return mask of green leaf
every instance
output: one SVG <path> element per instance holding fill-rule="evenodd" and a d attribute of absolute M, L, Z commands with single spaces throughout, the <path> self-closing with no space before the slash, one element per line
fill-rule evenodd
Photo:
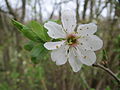
<path fill-rule="evenodd" d="M 31 59 L 34 64 L 35 62 L 35 64 L 39 62 L 39 60 L 44 59 L 45 56 L 47 55 L 48 51 L 43 45 L 44 44 L 39 44 L 37 45 L 32 49 L 31 54 Z"/>
<path fill-rule="evenodd" d="M 30 41 L 24 45 L 24 49 L 28 50 L 26 51 L 31 51 L 35 45 L 35 42 L 31 41 Z"/>
<path fill-rule="evenodd" d="M 108 52 L 104 49 L 105 50 L 102 50 L 103 55 L 102 58 L 104 60 L 108 60 L 107 53 Z"/>
<path fill-rule="evenodd" d="M 18 78 L 20 74 L 17 72 L 13 71 L 10 76 L 11 78 L 16 79 Z"/>
<path fill-rule="evenodd" d="M 39 23 L 35 21 L 31 21 L 28 25 L 37 36 L 45 42 L 50 40 L 50 39 L 49 35 L 48 37 L 47 30 L 43 27 L 44 26 Z"/>
<path fill-rule="evenodd" d="M 37 79 L 42 80 L 44 76 L 44 68 L 43 68 L 40 66 L 36 66 L 35 69 L 36 70 L 35 74 L 34 74 Z"/>
<path fill-rule="evenodd" d="M 12 20 L 12 24 L 18 28 L 20 30 L 24 28 L 22 27 L 26 27 L 24 25 L 18 22 L 13 19 Z"/>
<path fill-rule="evenodd" d="M 22 34 L 23 32 L 24 37 L 25 36 L 29 39 L 33 41 L 39 42 L 43 42 L 41 43 L 45 42 L 39 38 L 36 33 L 33 32 L 32 29 L 14 20 L 12 20 L 13 25 L 17 28 L 18 28 L 18 29 Z"/>
<path fill-rule="evenodd" d="M 21 31 L 24 35 L 25 36 L 31 40 L 34 41 L 38 42 L 42 42 L 43 44 L 43 42 L 31 29 L 27 27 L 24 27 Z"/>
<path fill-rule="evenodd" d="M 109 86 L 108 86 L 104 89 L 107 90 L 111 90 Z"/>
<path fill-rule="evenodd" d="M 49 20 L 52 21 L 58 24 L 61 24 L 61 20 Z"/>
<path fill-rule="evenodd" d="M 0 83 L 0 90 L 12 90 L 9 86 L 7 82 L 3 81 L 5 82 Z"/>
<path fill-rule="evenodd" d="M 94 88 L 90 88 L 90 90 L 96 90 Z"/>
<path fill-rule="evenodd" d="M 48 30 L 47 29 L 43 27 L 44 31 L 44 33 L 46 41 L 50 41 L 52 38 L 49 37 L 47 33 Z"/>

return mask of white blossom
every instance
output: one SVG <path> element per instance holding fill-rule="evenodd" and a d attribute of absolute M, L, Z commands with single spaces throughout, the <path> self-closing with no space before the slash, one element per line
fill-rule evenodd
<path fill-rule="evenodd" d="M 46 42 L 43 46 L 49 50 L 52 50 L 51 55 L 52 60 L 58 65 L 60 65 L 64 64 L 68 61 L 72 68 L 74 72 L 78 72 L 81 68 L 83 63 L 89 66 L 95 63 L 96 59 L 96 53 L 95 55 L 94 51 L 98 50 L 103 47 L 103 42 L 100 38 L 93 34 L 97 31 L 97 27 L 96 24 L 92 23 L 86 24 L 81 24 L 77 26 L 76 23 L 76 17 L 74 11 L 70 10 L 66 10 L 64 11 L 63 11 L 61 16 L 62 24 L 63 25 L 60 25 L 54 22 L 50 21 L 49 20 L 46 24 L 45 22 L 44 26 L 47 30 L 48 28 L 48 32 L 47 32 L 50 37 L 54 39 L 62 39 L 61 41 L 53 42 Z"/>

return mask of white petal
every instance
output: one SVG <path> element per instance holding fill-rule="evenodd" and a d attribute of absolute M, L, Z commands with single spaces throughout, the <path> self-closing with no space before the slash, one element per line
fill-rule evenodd
<path fill-rule="evenodd" d="M 47 32 L 49 36 L 56 39 L 59 38 L 65 38 L 66 36 L 66 34 L 61 25 L 58 24 L 54 22 L 48 21 L 48 22 L 44 24 L 44 26 L 47 30 L 48 28 L 48 32 Z"/>
<path fill-rule="evenodd" d="M 76 50 L 73 48 L 72 47 L 69 51 L 69 55 L 68 53 L 69 57 L 69 59 L 68 59 L 71 66 L 74 72 L 77 72 L 81 69 L 82 65 L 82 64 L 80 60 L 81 58 L 77 56 Z"/>
<path fill-rule="evenodd" d="M 64 43 L 66 41 L 62 40 L 64 41 L 54 42 L 46 42 L 44 45 L 44 47 L 48 49 L 48 50 L 52 50 L 60 48 Z"/>
<path fill-rule="evenodd" d="M 70 10 L 64 10 L 66 11 L 62 11 L 62 15 L 61 18 L 63 26 L 66 31 L 66 32 L 71 33 L 73 33 L 76 26 L 76 16 L 74 11 Z"/>
<path fill-rule="evenodd" d="M 80 44 L 81 46 L 88 50 L 95 51 L 101 49 L 103 45 L 103 41 L 98 37 L 95 35 L 92 35 L 88 36 L 83 37 L 85 38 L 81 38 L 80 37 L 79 42 L 83 44 Z"/>
<path fill-rule="evenodd" d="M 82 63 L 87 65 L 90 66 L 95 63 L 96 59 L 96 56 L 94 52 L 89 50 L 90 51 L 86 51 L 82 49 L 78 49 L 80 48 L 78 46 L 77 53 L 79 56 L 80 57 L 82 58 L 80 59 Z"/>
<path fill-rule="evenodd" d="M 97 31 L 97 25 L 93 23 L 88 23 L 90 24 L 80 24 L 77 29 L 78 34 L 82 35 L 86 35 L 93 34 Z"/>
<path fill-rule="evenodd" d="M 56 65 L 61 65 L 66 63 L 67 59 L 67 54 L 68 46 L 64 46 L 66 45 L 63 46 L 60 48 L 52 51 L 51 53 L 51 57 L 54 62 L 56 62 Z"/>

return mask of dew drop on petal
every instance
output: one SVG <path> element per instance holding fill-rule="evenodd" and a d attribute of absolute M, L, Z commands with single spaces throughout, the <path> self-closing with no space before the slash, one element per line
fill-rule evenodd
<path fill-rule="evenodd" d="M 56 48 L 59 48 L 57 45 Z"/>
<path fill-rule="evenodd" d="M 88 57 L 86 56 L 82 57 L 85 59 Z"/>
<path fill-rule="evenodd" d="M 83 45 L 83 43 L 79 43 L 82 45 Z"/>
<path fill-rule="evenodd" d="M 94 49 L 92 47 L 89 48 Z"/>

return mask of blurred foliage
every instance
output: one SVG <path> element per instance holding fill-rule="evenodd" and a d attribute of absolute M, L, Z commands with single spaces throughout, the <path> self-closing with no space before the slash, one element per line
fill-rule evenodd
<path fill-rule="evenodd" d="M 21 23 L 14 20 L 12 20 L 13 25 L 16 26 L 21 33 L 29 39 L 33 41 L 30 41 L 25 45 L 24 46 L 25 49 L 29 51 L 31 51 L 31 58 L 32 62 L 36 64 L 39 63 L 40 58 L 41 59 L 47 58 L 45 57 L 43 56 L 47 56 L 48 50 L 43 46 L 44 42 L 46 42 L 52 39 L 48 36 L 47 31 L 43 26 L 44 25 L 37 23 L 39 22 L 33 21 L 32 21 L 26 26 L 22 24 Z"/>
<path fill-rule="evenodd" d="M 0 3 L 0 90 L 120 90 L 120 88 L 116 81 L 108 74 L 100 69 L 87 66 L 83 65 L 82 69 L 78 73 L 74 73 L 68 62 L 64 65 L 60 66 L 55 65 L 55 63 L 51 60 L 49 52 L 44 48 L 43 43 L 52 39 L 47 35 L 47 30 L 43 26 L 44 18 L 39 19 L 41 14 L 43 18 L 44 16 L 43 13 L 36 9 L 41 7 L 43 12 L 47 12 L 48 19 L 57 23 L 61 24 L 60 16 L 62 12 L 60 12 L 62 4 L 57 1 L 55 3 L 55 11 L 53 8 L 53 15 L 50 16 L 53 18 L 49 18 L 50 11 L 49 13 L 43 7 L 46 1 L 40 0 L 17 0 L 20 2 L 27 1 L 26 14 L 27 12 L 26 18 L 22 22 L 19 17 L 24 14 L 22 11 L 22 6 L 18 8 L 13 8 L 14 12 L 10 12 L 6 5 L 2 7 L 2 3 Z M 82 11 L 77 14 L 78 23 L 86 23 L 93 22 L 98 25 L 98 31 L 96 34 L 101 37 L 104 42 L 104 46 L 101 50 L 96 52 L 97 56 L 97 62 L 109 68 L 120 78 L 120 9 L 119 11 L 120 3 L 116 0 L 75 0 L 81 2 L 76 5 L 76 12 L 81 10 L 80 8 L 83 8 Z M 28 13 L 31 17 L 31 21 L 27 21 Z M 33 8 L 31 12 L 27 13 L 29 7 Z M 56 17 L 56 11 L 60 15 Z M 11 1 L 9 4 L 13 7 Z M 100 13 L 104 13 L 105 17 Z M 21 32 L 17 32 L 16 28 L 17 29 Z M 101 12 L 106 10 L 108 12 Z M 4 1 L 10 1 L 8 0 L 1 0 Z M 64 2 L 65 6 L 68 5 Z M 12 14 L 15 12 L 17 15 Z M 2 9 L 6 11 L 4 13 Z M 51 41 L 57 41 L 61 39 L 56 40 Z M 81 4 L 85 5 L 82 7 Z M 83 17 L 83 12 L 84 14 L 84 20 Z M 88 1 L 87 5 L 85 3 Z M 12 18 L 12 23 L 10 22 Z M 45 21 L 46 22 L 49 20 Z"/>

